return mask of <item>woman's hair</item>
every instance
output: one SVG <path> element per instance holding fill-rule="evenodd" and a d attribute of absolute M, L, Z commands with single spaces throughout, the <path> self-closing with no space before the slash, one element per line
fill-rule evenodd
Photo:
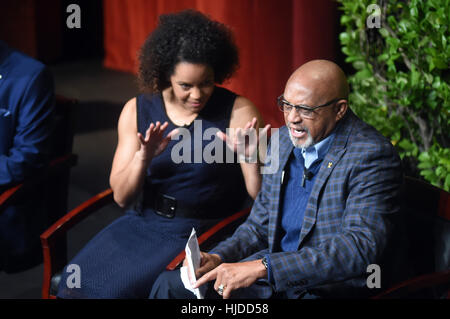
<path fill-rule="evenodd" d="M 223 24 L 211 20 L 201 13 L 193 10 L 186 10 L 178 13 L 161 15 L 158 26 L 147 38 L 141 49 L 139 57 L 139 67 L 138 78 L 141 89 L 157 92 L 170 86 L 170 78 L 177 63 L 182 62 L 205 64 L 214 69 L 214 82 L 220 84 L 231 77 L 238 67 L 239 61 L 238 50 L 230 30 Z"/>

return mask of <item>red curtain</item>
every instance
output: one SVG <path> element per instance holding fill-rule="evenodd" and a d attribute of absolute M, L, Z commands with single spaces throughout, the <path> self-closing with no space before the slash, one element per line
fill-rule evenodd
<path fill-rule="evenodd" d="M 104 0 L 104 38 L 105 52 L 104 67 L 136 73 L 137 67 L 137 52 L 147 36 L 155 28 L 159 14 L 174 12 L 189 8 L 198 10 L 227 25 L 233 30 L 240 53 L 240 68 L 235 76 L 223 85 L 224 86 L 250 99 L 260 110 L 266 122 L 278 127 L 284 124 L 283 116 L 276 106 L 276 97 L 283 93 L 285 84 L 291 73 L 300 65 L 312 59 L 322 58 L 336 61 L 337 51 L 336 42 L 337 36 L 336 24 L 337 18 L 337 5 L 331 0 L 162 0 Z"/>

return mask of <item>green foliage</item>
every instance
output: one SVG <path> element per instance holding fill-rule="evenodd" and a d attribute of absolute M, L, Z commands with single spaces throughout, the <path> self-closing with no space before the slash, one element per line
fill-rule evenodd
<path fill-rule="evenodd" d="M 426 179 L 430 181 L 442 181 L 444 189 L 448 190 L 450 187 L 450 148 L 439 148 L 434 144 L 429 151 L 423 152 L 420 154 L 419 159 L 420 163 L 419 163 L 418 167 L 422 176 Z"/>
<path fill-rule="evenodd" d="M 403 160 L 418 164 L 416 168 L 428 182 L 450 191 L 450 91 L 449 84 L 450 38 L 449 34 L 450 18 L 450 0 L 424 0 L 386 1 L 379 5 L 381 12 L 368 8 L 374 0 L 339 0 L 342 12 L 341 23 L 346 30 L 340 34 L 342 50 L 346 57 L 346 62 L 351 63 L 356 72 L 348 78 L 351 86 L 350 103 L 351 107 L 361 118 L 375 127 L 393 142 Z M 379 27 L 369 28 L 369 22 L 375 23 L 379 17 Z"/>

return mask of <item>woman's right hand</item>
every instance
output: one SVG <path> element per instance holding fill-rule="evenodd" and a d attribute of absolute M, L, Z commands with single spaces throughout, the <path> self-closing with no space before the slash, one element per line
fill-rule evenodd
<path fill-rule="evenodd" d="M 137 153 L 142 160 L 149 161 L 155 157 L 161 154 L 167 146 L 170 141 L 172 136 L 177 133 L 177 129 L 172 130 L 165 138 L 163 135 L 168 126 L 168 122 L 163 123 L 162 125 L 159 121 L 155 123 L 157 124 L 151 123 L 145 134 L 145 138 L 141 133 L 138 132 L 137 135 L 140 143 L 140 147 Z"/>

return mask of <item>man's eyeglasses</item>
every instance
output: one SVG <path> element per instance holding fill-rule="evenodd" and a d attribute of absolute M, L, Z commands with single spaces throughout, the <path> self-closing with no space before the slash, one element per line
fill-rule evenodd
<path fill-rule="evenodd" d="M 293 104 L 285 100 L 283 95 L 282 95 L 277 98 L 277 104 L 279 108 L 282 112 L 289 113 L 290 113 L 294 107 L 296 111 L 301 117 L 311 119 L 315 118 L 315 117 L 317 113 L 313 111 L 317 110 L 316 109 L 332 105 L 338 101 L 344 99 L 342 98 L 337 98 L 330 101 L 324 104 L 318 106 L 312 107 L 309 106 L 304 104 L 297 105 L 293 105 Z"/>

